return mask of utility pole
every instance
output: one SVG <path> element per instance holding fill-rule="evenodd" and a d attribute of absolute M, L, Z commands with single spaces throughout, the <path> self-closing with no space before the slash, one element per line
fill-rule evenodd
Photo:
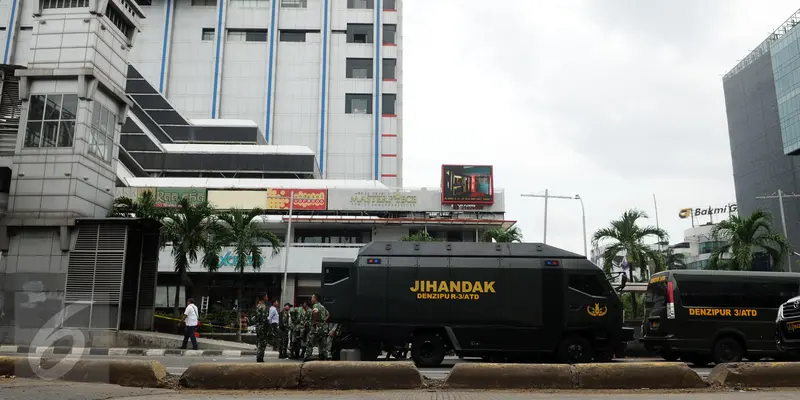
<path fill-rule="evenodd" d="M 543 243 L 546 244 L 547 234 L 547 224 L 548 202 L 549 198 L 560 199 L 579 200 L 581 204 L 583 225 L 584 249 L 585 256 L 588 258 L 588 254 L 586 230 L 585 217 L 585 210 L 583 200 L 580 195 L 570 196 L 562 196 L 550 195 L 548 189 L 545 189 L 544 195 L 536 194 L 522 194 L 521 197 L 525 197 L 544 198 L 545 202 L 544 207 L 544 238 Z"/>
<path fill-rule="evenodd" d="M 789 241 L 783 199 L 786 198 L 800 198 L 800 195 L 794 193 L 788 194 L 784 193 L 781 189 L 778 189 L 776 194 L 763 196 L 757 196 L 756 199 L 778 199 L 784 236 L 788 244 Z M 789 265 L 789 272 L 793 272 L 793 269 L 791 261 L 791 251 L 787 256 L 788 261 Z"/>

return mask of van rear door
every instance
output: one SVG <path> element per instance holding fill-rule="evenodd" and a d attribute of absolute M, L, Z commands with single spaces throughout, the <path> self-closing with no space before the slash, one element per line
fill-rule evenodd
<path fill-rule="evenodd" d="M 670 278 L 669 273 L 655 274 L 649 281 L 645 296 L 645 311 L 643 323 L 643 337 L 652 336 L 664 336 L 666 331 L 664 325 L 667 319 L 667 298 L 668 282 Z"/>

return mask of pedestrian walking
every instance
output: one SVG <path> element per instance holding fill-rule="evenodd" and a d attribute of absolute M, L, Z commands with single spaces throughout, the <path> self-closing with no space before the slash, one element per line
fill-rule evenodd
<path fill-rule="evenodd" d="M 184 336 L 181 349 L 187 349 L 188 342 L 190 339 L 194 350 L 199 350 L 196 335 L 196 330 L 198 326 L 199 318 L 198 308 L 194 304 L 192 297 L 186 300 L 186 307 L 182 318 L 182 322 L 185 326 L 184 332 Z"/>
<path fill-rule="evenodd" d="M 273 351 L 277 351 L 279 346 L 278 345 L 279 334 L 278 330 L 279 322 L 279 317 L 278 306 L 279 304 L 277 300 L 273 300 L 269 309 L 268 319 L 269 333 L 270 337 L 269 342 L 272 347 Z"/>

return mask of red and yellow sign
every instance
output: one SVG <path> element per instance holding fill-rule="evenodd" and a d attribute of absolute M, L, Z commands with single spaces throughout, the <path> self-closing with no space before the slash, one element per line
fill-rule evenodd
<path fill-rule="evenodd" d="M 290 199 L 293 194 L 293 210 L 327 210 L 327 189 L 273 189 L 271 188 L 267 190 L 267 209 L 278 210 L 288 210 Z"/>

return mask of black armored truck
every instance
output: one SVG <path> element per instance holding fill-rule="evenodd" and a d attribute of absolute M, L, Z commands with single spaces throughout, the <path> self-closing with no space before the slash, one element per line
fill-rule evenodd
<path fill-rule="evenodd" d="M 410 347 L 411 357 L 419 367 L 440 365 L 449 350 L 460 357 L 481 357 L 488 360 L 522 359 L 542 356 L 566 363 L 609 361 L 616 355 L 622 355 L 627 341 L 633 340 L 633 329 L 623 327 L 623 309 L 621 301 L 602 271 L 583 256 L 543 244 L 530 243 L 396 242 L 375 241 L 362 248 L 355 261 L 323 258 L 323 301 L 331 315 L 329 323 L 339 323 L 342 329 L 334 346 L 334 355 L 344 348 L 358 348 L 363 360 L 375 360 L 382 351 Z"/>

